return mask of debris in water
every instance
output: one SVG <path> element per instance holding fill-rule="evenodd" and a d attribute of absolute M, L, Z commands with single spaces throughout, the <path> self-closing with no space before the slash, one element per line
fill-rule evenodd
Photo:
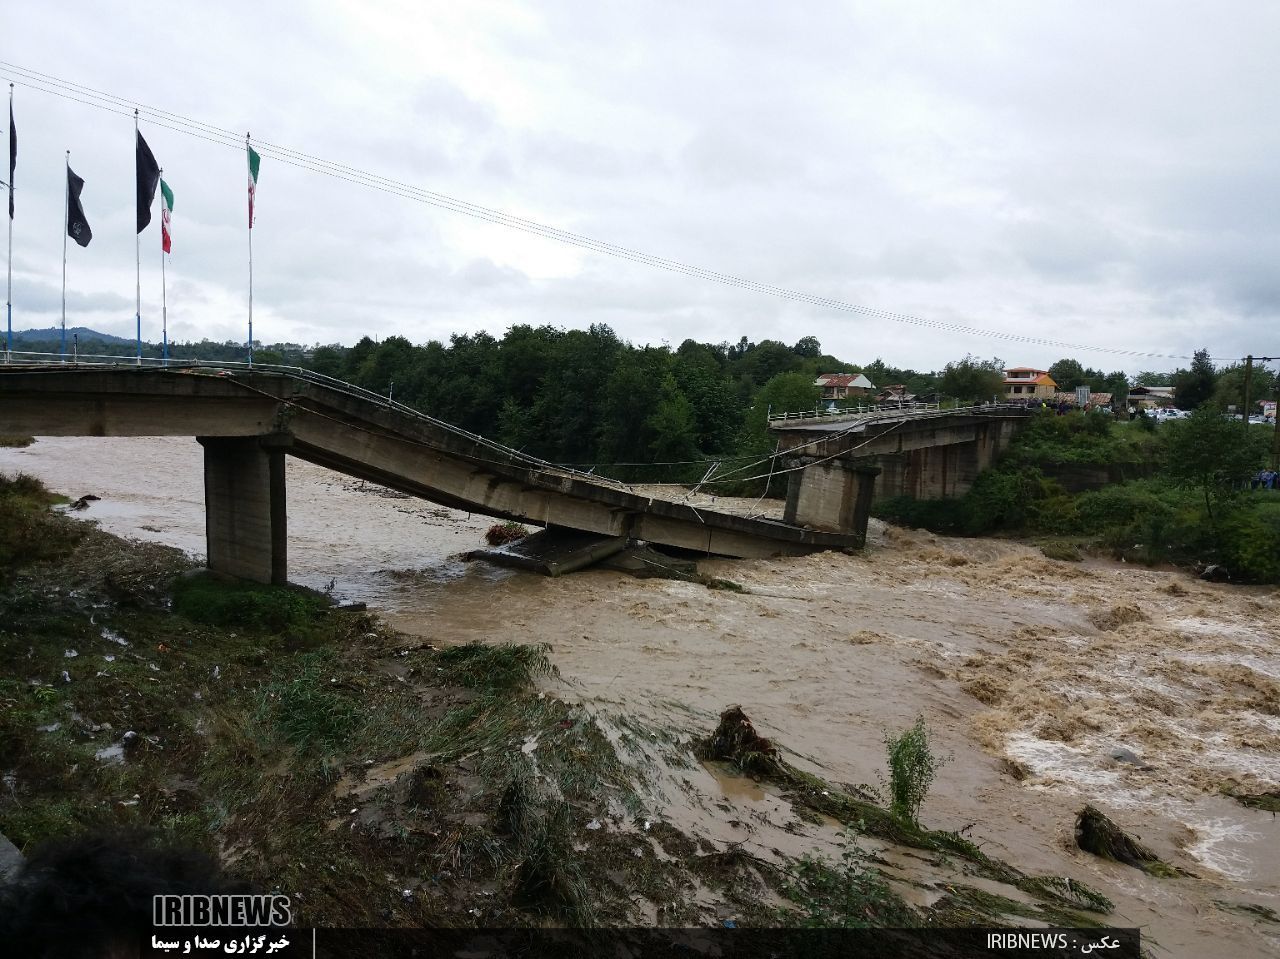
<path fill-rule="evenodd" d="M 780 762 L 777 749 L 769 740 L 758 735 L 740 706 L 734 705 L 725 710 L 721 715 L 719 723 L 712 736 L 696 746 L 699 758 L 729 761 L 742 770 L 763 775 L 780 773 Z"/>
<path fill-rule="evenodd" d="M 1144 760 L 1131 750 L 1123 747 L 1116 747 L 1109 752 L 1109 757 L 1118 762 L 1130 765 L 1141 771 L 1152 771 L 1154 767 L 1144 762 Z"/>
<path fill-rule="evenodd" d="M 484 534 L 486 541 L 493 546 L 499 546 L 518 541 L 525 538 L 528 534 L 528 530 L 522 525 L 515 522 L 509 521 L 491 526 Z"/>
<path fill-rule="evenodd" d="M 1187 875 L 1184 871 L 1161 860 L 1155 853 L 1127 834 L 1103 813 L 1093 805 L 1086 805 L 1076 817 L 1075 838 L 1078 847 L 1099 857 L 1119 862 L 1158 876 L 1176 876 Z"/>
<path fill-rule="evenodd" d="M 1141 608 L 1133 604 L 1122 604 L 1113 606 L 1108 610 L 1100 610 L 1090 613 L 1088 618 L 1093 625 L 1105 632 L 1113 631 L 1122 626 L 1130 623 L 1147 621 L 1149 617 Z"/>
<path fill-rule="evenodd" d="M 1280 812 L 1280 790 L 1272 790 L 1255 793 L 1246 793 L 1238 791 L 1234 783 L 1227 783 L 1220 787 L 1221 793 L 1234 799 L 1240 804 L 1248 808 L 1255 808 L 1274 813 Z"/>

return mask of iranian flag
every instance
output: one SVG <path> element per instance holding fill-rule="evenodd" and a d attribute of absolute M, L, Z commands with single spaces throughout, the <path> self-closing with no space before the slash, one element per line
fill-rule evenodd
<path fill-rule="evenodd" d="M 163 252 L 171 253 L 171 215 L 174 201 L 173 192 L 165 181 L 161 179 L 159 184 L 162 197 L 161 222 L 162 244 Z"/>
<path fill-rule="evenodd" d="M 257 183 L 260 163 L 260 157 L 246 141 L 248 165 L 248 199 L 249 227 L 251 230 L 253 225 Z"/>

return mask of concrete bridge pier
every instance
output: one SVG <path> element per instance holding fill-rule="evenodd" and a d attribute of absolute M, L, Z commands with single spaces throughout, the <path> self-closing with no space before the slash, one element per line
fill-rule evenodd
<path fill-rule="evenodd" d="M 967 493 L 980 473 L 989 468 L 995 460 L 1009 445 L 1016 429 L 1024 420 L 998 419 L 968 427 L 964 432 L 954 431 L 964 441 L 933 445 L 908 445 L 896 452 L 879 454 L 876 461 L 884 470 L 876 496 L 876 500 L 902 496 L 918 499 L 942 499 L 959 498 Z"/>
<path fill-rule="evenodd" d="M 203 437 L 196 437 L 204 449 L 204 474 L 208 568 L 214 572 L 262 583 L 283 584 L 287 583 L 287 526 L 284 452 L 264 445 L 260 437 Z"/>
<path fill-rule="evenodd" d="M 789 466 L 805 466 L 790 473 L 783 522 L 833 532 L 852 534 L 857 538 L 856 547 L 864 545 L 876 480 L 882 469 L 876 466 L 837 460 L 809 464 L 805 458 L 798 457 L 783 461 Z"/>

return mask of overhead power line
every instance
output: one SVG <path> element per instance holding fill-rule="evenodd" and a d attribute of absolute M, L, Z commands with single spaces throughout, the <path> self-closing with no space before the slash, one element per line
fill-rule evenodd
<path fill-rule="evenodd" d="M 264 140 L 253 141 L 258 153 L 292 166 L 578 248 L 678 274 L 781 299 L 945 333 L 1078 351 L 1088 351 L 1130 357 L 1188 360 L 1189 356 L 1076 343 L 1021 333 L 985 329 L 856 304 L 724 273 L 571 232 L 315 155 Z M 244 134 L 1 60 L 0 66 L 20 86 L 132 119 L 135 109 L 148 123 L 228 148 L 243 150 Z"/>

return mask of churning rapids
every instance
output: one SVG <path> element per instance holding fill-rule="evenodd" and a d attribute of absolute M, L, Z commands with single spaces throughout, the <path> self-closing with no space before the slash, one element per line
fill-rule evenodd
<path fill-rule="evenodd" d="M 799 761 L 837 783 L 874 783 L 883 767 L 883 736 L 925 716 L 941 753 L 950 754 L 921 817 L 934 828 L 962 829 L 989 852 L 1029 871 L 1079 877 L 1116 900 L 1116 924 L 1141 926 L 1158 954 L 1195 956 L 1280 954 L 1280 926 L 1258 916 L 1280 908 L 1280 821 L 1271 813 L 1243 807 L 1220 790 L 1263 791 L 1280 789 L 1280 589 L 1202 583 L 1186 574 L 1104 562 L 1056 563 L 1025 546 L 994 540 L 952 540 L 875 525 L 863 555 L 823 554 L 765 561 L 710 561 L 703 568 L 746 587 L 744 594 L 594 570 L 555 580 L 460 561 L 456 555 L 479 544 L 490 519 L 449 510 L 293 460 L 288 465 L 289 559 L 292 580 L 374 606 L 396 628 L 439 644 L 480 641 L 551 642 L 567 695 L 680 732 L 705 732 L 725 706 L 740 702 L 762 732 L 799 754 Z M 200 556 L 204 550 L 201 451 L 193 440 L 48 438 L 25 449 L 0 449 L 0 471 L 31 473 L 66 495 L 102 497 L 79 515 L 118 535 L 162 542 Z M 1089 800 L 1193 878 L 1161 879 L 1081 853 L 1071 840 L 1074 814 Z M 779 799 L 749 785 L 708 777 L 703 785 L 763 823 Z M 754 502 L 719 501 L 722 508 L 753 508 Z"/>

